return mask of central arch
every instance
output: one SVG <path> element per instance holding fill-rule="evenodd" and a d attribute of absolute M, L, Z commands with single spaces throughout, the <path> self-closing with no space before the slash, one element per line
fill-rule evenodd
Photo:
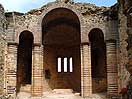
<path fill-rule="evenodd" d="M 80 49 L 81 38 L 80 35 L 80 22 L 78 16 L 72 11 L 66 8 L 56 8 L 47 13 L 44 17 L 42 23 L 42 43 L 44 46 L 44 69 L 45 79 L 48 85 L 49 89 L 72 89 L 75 91 L 80 92 L 81 88 L 81 68 Z"/>

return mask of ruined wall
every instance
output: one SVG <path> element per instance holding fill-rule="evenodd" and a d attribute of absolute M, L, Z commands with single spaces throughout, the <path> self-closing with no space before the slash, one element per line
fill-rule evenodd
<path fill-rule="evenodd" d="M 7 39 L 5 37 L 6 25 L 4 11 L 4 9 L 0 3 L 0 95 L 2 95 L 4 90 L 4 76 L 5 62 L 5 55 L 6 43 L 5 39 Z"/>
<path fill-rule="evenodd" d="M 90 4 L 83 3 L 65 2 L 66 3 L 55 1 L 57 2 L 51 3 L 47 3 L 49 4 L 45 5 L 39 9 L 36 9 L 29 12 L 24 15 L 20 16 L 16 16 L 15 21 L 15 36 L 14 41 L 18 42 L 19 34 L 24 30 L 28 30 L 32 32 L 34 36 L 34 43 L 38 42 L 39 44 L 40 42 L 42 37 L 40 37 L 42 31 L 38 31 L 43 27 L 38 27 L 41 26 L 36 23 L 41 19 L 38 18 L 42 18 L 43 11 L 46 11 L 44 10 L 49 9 L 56 6 L 60 4 L 60 5 L 65 6 L 65 4 L 69 6 L 75 7 L 79 12 L 80 10 L 81 15 L 82 15 L 85 22 L 85 29 L 81 31 L 85 31 L 85 33 L 83 34 L 81 34 L 82 40 L 80 41 L 89 42 L 88 37 L 89 32 L 94 28 L 98 28 L 102 30 L 105 37 L 106 38 L 107 29 L 106 28 L 106 21 L 107 23 L 106 17 L 109 15 L 105 15 L 104 12 L 110 9 L 106 7 L 98 7 L 94 5 Z M 106 79 L 99 79 L 101 80 L 96 79 L 98 80 L 93 80 L 94 85 L 99 84 L 95 82 L 101 82 L 98 89 L 105 85 L 104 89 L 102 90 L 106 90 L 107 85 L 106 84 Z M 63 86 L 63 88 L 68 88 L 69 86 L 67 87 L 65 83 L 65 87 L 63 83 L 65 81 L 60 81 L 59 84 L 61 86 Z M 58 85 L 55 83 L 58 83 L 56 79 L 52 79 L 55 81 L 49 84 L 52 85 L 52 89 L 54 85 Z M 109 23 L 109 25 L 114 27 L 116 28 L 115 25 L 116 21 Z M 52 57 L 50 57 L 54 54 L 50 55 L 49 56 L 48 54 L 49 58 L 48 59 L 52 61 Z M 48 64 L 44 64 L 44 69 L 43 71 L 47 70 L 45 69 L 47 65 Z M 79 82 L 76 85 L 80 85 L 80 81 L 76 81 L 76 79 L 73 81 Z M 52 75 L 55 78 L 56 75 L 53 72 Z M 54 69 L 50 69 L 53 71 L 56 71 L 54 66 Z M 93 90 L 97 90 L 97 88 L 93 88 Z M 60 88 L 58 86 L 54 88 Z M 68 76 L 67 78 L 64 79 L 68 79 Z M 79 88 L 76 90 L 81 89 Z M 111 31 L 112 30 L 107 30 L 110 31 Z M 44 61 L 46 61 L 45 58 Z M 57 66 L 56 63 L 55 66 Z M 44 87 L 46 87 L 45 84 Z M 70 87 L 71 88 L 75 86 Z M 74 87 L 78 88 L 76 86 Z M 79 23 L 82 24 L 84 23 Z M 72 85 L 74 84 L 69 84 Z M 108 32 L 110 33 L 112 32 Z M 51 61 L 50 63 L 52 63 Z M 79 87 L 81 86 L 77 86 Z M 114 26 L 113 25 L 114 23 Z M 55 58 L 56 60 L 56 57 Z M 78 74 L 79 76 L 79 73 Z"/>
<path fill-rule="evenodd" d="M 118 36 L 118 30 L 117 11 L 114 11 L 113 8 L 116 9 L 113 7 L 109 8 L 105 7 L 98 7 L 94 5 L 86 3 L 78 3 L 72 2 L 69 0 L 57 0 L 57 1 L 50 3 L 49 3 L 38 9 L 35 9 L 25 14 L 15 12 L 7 13 L 6 12 L 6 16 L 8 24 L 7 30 L 8 34 L 7 33 L 8 48 L 11 44 L 11 48 L 9 48 L 9 51 L 11 50 L 12 55 L 16 55 L 17 49 L 19 42 L 19 36 L 23 31 L 27 30 L 33 33 L 34 39 L 34 46 L 37 45 L 42 46 L 42 22 L 41 22 L 44 17 L 45 13 L 49 13 L 47 12 L 57 7 L 65 7 L 74 12 L 74 11 L 78 14 L 77 16 L 79 17 L 81 26 L 81 31 L 80 35 L 81 39 L 81 43 L 89 43 L 89 39 L 88 36 L 91 30 L 95 28 L 102 30 L 104 37 L 105 42 L 108 40 L 115 40 L 117 45 L 119 39 Z M 99 82 L 101 82 L 99 88 L 97 88 L 98 90 L 103 86 L 108 87 L 106 84 L 106 79 L 100 79 Z M 13 56 L 15 64 L 15 65 L 11 63 L 13 63 L 12 59 L 9 63 L 9 67 L 11 65 L 13 65 L 15 66 L 12 69 L 16 68 L 17 64 L 16 65 L 17 58 L 16 56 Z M 53 54 L 48 56 L 50 61 L 52 61 L 53 55 Z M 43 66 L 44 65 L 45 68 L 44 68 L 43 72 L 44 73 L 46 67 L 45 64 L 40 64 Z M 92 83 L 98 84 L 96 80 Z M 14 53 L 12 47 L 12 45 L 15 49 Z M 111 76 L 111 81 L 113 81 L 113 76 Z M 45 75 L 43 74 L 43 78 L 45 79 Z M 47 84 L 46 84 L 43 86 L 47 85 L 46 87 L 49 85 Z M 80 83 L 80 81 L 76 81 L 79 82 L 78 86 Z M 9 59 L 11 58 L 9 54 Z M 47 53 L 46 50 L 45 53 Z M 54 52 L 55 54 L 54 50 L 52 53 Z M 76 56 L 79 57 L 79 56 L 80 55 Z M 56 76 L 53 74 L 52 74 L 52 75 Z"/>
<path fill-rule="evenodd" d="M 106 11 L 110 9 L 106 7 L 98 7 L 92 4 L 86 3 L 82 3 L 68 2 L 64 3 L 62 2 L 56 1 L 47 4 L 38 9 L 34 9 L 30 11 L 25 14 L 18 14 L 16 13 L 12 14 L 12 18 L 10 17 L 8 18 L 10 23 L 9 24 L 11 23 L 13 27 L 11 27 L 7 30 L 9 30 L 9 34 L 7 35 L 8 41 L 14 41 L 18 43 L 19 41 L 19 36 L 22 31 L 27 30 L 28 30 L 33 33 L 34 37 L 34 42 L 37 43 L 41 43 L 41 28 L 42 28 L 40 24 L 42 24 L 42 22 L 41 22 L 43 14 L 48 12 L 48 9 L 52 9 L 56 7 L 56 6 L 60 7 L 63 6 L 65 8 L 66 5 L 66 8 L 69 7 L 68 9 L 74 10 L 72 8 L 72 7 L 76 9 L 82 16 L 82 18 L 79 16 L 77 17 L 80 17 L 80 22 L 81 20 L 82 19 L 84 20 L 84 23 L 80 23 L 86 25 L 82 27 L 86 28 L 83 30 L 82 31 L 86 32 L 81 36 L 82 42 L 88 42 L 88 33 L 94 28 L 100 28 L 104 33 L 105 36 L 106 30 L 105 26 L 107 28 L 105 19 L 106 17 L 102 14 Z M 7 15 L 8 17 L 8 12 Z M 12 32 L 13 31 L 15 32 Z"/>
<path fill-rule="evenodd" d="M 7 39 L 8 43 L 12 43 L 15 42 L 15 33 L 17 25 L 16 27 L 16 21 L 18 20 L 14 19 L 19 16 L 22 16 L 23 14 L 24 13 L 14 12 L 6 12 L 5 14 L 7 22 L 7 31 L 6 29 L 7 33 Z"/>
<path fill-rule="evenodd" d="M 119 18 L 119 32 L 120 36 L 119 34 L 120 41 L 119 44 L 120 46 L 119 61 L 120 59 L 119 64 L 119 79 L 120 91 L 122 87 L 123 88 L 126 88 L 127 84 L 128 86 L 128 82 L 130 75 L 129 71 L 128 73 L 129 69 L 129 66 L 130 68 L 132 64 L 131 63 L 131 38 L 132 40 L 131 35 L 131 23 L 130 19 L 131 19 L 129 15 L 131 13 L 128 13 L 130 9 L 129 9 L 131 5 L 131 0 L 129 3 L 129 0 L 125 1 L 126 0 L 118 0 L 119 2 L 119 14 L 118 12 Z"/>

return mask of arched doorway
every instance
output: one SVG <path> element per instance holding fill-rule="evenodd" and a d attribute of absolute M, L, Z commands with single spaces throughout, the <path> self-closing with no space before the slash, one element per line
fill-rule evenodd
<path fill-rule="evenodd" d="M 31 81 L 32 77 L 32 54 L 33 38 L 33 34 L 31 32 L 27 31 L 24 31 L 20 34 L 19 39 L 18 51 L 17 56 L 17 92 L 27 90 L 27 91 L 31 91 L 31 87 L 32 79 Z M 22 87 L 26 86 L 25 89 Z"/>
<path fill-rule="evenodd" d="M 44 46 L 44 70 L 45 78 L 48 83 L 49 88 L 52 89 L 72 89 L 75 91 L 80 92 L 81 88 L 81 68 L 80 49 L 80 41 L 81 43 L 80 36 L 80 23 L 78 18 L 77 15 L 70 10 L 65 8 L 58 8 L 51 10 L 48 14 L 47 13 L 43 19 L 42 26 L 42 42 Z"/>
<path fill-rule="evenodd" d="M 106 66 L 107 68 L 106 63 L 106 45 L 104 41 L 104 36 L 102 30 L 101 30 L 97 28 L 93 29 L 92 29 L 89 34 L 89 38 L 91 46 L 91 64 L 92 68 L 91 66 L 92 70 L 92 89 L 93 93 L 95 93 L 106 92 L 107 90 L 107 70 Z"/>

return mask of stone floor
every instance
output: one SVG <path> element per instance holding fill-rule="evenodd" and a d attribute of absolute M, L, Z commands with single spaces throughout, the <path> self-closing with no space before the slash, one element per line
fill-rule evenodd
<path fill-rule="evenodd" d="M 31 95 L 30 94 L 26 92 L 22 92 L 18 94 L 17 99 L 83 99 L 80 95 L 79 97 L 80 94 L 78 93 L 74 93 L 70 90 L 66 89 L 68 90 L 64 89 L 56 89 L 50 92 L 44 92 L 42 97 L 40 98 L 35 97 L 31 97 Z M 91 96 L 84 99 L 105 99 L 106 99 L 105 94 L 106 93 L 102 93 L 98 94 L 94 94 Z"/>

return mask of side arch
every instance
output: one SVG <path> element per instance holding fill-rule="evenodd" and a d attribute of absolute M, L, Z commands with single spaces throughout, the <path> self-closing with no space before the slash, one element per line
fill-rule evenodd
<path fill-rule="evenodd" d="M 102 34 L 105 42 L 106 38 L 106 31 L 105 26 L 99 25 L 101 26 L 95 27 L 91 27 L 87 32 L 88 34 L 86 35 L 90 35 L 91 32 L 95 30 L 100 30 L 98 31 L 102 32 Z M 90 42 L 89 38 L 88 37 L 88 42 Z"/>
<path fill-rule="evenodd" d="M 24 88 L 26 85 L 30 85 L 31 88 L 32 80 L 32 50 L 34 38 L 32 32 L 28 31 L 24 31 L 20 33 L 19 38 L 19 42 L 17 52 L 17 92 L 20 92 L 22 88 Z M 30 91 L 31 93 L 31 90 L 27 90 Z"/>
<path fill-rule="evenodd" d="M 95 93 L 106 92 L 107 90 L 107 71 L 106 56 L 106 45 L 104 39 L 104 34 L 102 30 L 98 28 L 94 28 L 89 32 L 88 36 L 90 44 L 91 50 L 91 67 L 92 71 L 91 69 L 92 73 L 91 75 L 92 79 L 92 86 L 93 84 L 92 88 L 94 94 Z"/>
<path fill-rule="evenodd" d="M 23 28 L 19 30 L 18 29 L 16 34 L 15 32 L 15 37 L 16 37 L 15 41 L 18 45 L 19 44 L 20 38 L 19 38 L 21 34 L 21 33 L 26 32 L 28 32 L 32 34 L 33 38 L 33 44 L 35 42 L 36 36 L 35 36 L 33 31 L 32 30 L 28 30 L 28 29 Z"/>

